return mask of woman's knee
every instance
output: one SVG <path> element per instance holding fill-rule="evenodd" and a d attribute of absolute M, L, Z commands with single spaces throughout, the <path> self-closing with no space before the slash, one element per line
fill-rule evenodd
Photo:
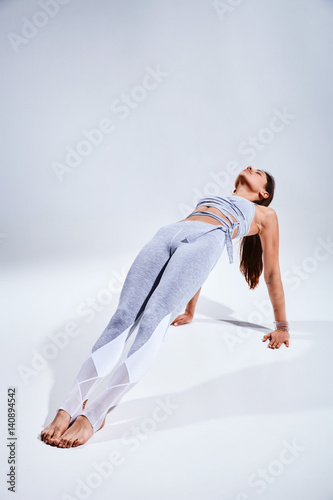
<path fill-rule="evenodd" d="M 132 323 L 133 323 L 134 319 L 134 315 L 132 310 L 131 310 L 130 306 L 118 306 L 115 312 L 111 318 L 106 328 L 107 329 L 111 328 L 116 330 Z"/>

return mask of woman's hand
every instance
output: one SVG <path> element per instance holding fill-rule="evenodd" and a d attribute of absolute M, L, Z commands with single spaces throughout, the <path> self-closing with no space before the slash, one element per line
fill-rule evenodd
<path fill-rule="evenodd" d="M 289 342 L 290 336 L 289 332 L 282 330 L 276 330 L 272 332 L 265 335 L 261 340 L 265 342 L 268 339 L 270 339 L 270 344 L 269 342 L 268 347 L 273 349 L 278 348 L 284 343 L 285 343 L 286 347 L 289 347 Z"/>
<path fill-rule="evenodd" d="M 188 323 L 192 321 L 193 317 L 194 316 L 186 312 L 185 313 L 178 315 L 175 319 L 171 324 L 172 325 L 177 326 L 179 325 Z"/>

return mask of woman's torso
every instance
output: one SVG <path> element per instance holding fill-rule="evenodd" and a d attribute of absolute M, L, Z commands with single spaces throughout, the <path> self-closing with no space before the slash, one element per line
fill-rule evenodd
<path fill-rule="evenodd" d="M 253 202 L 247 200 L 245 201 L 254 204 L 254 214 L 249 226 L 249 230 L 245 236 L 249 236 L 259 234 L 263 226 L 263 219 L 267 211 L 267 207 L 258 205 Z M 227 218 L 218 208 L 211 206 L 200 204 L 192 212 L 192 214 L 198 211 L 203 211 L 212 213 L 218 216 L 230 224 Z M 219 221 L 208 215 L 191 215 L 184 220 L 196 220 L 206 222 L 210 224 L 216 225 L 220 225 Z M 236 218 L 232 215 L 231 210 L 226 212 L 233 222 L 237 222 Z M 238 236 L 239 227 L 236 227 L 233 233 L 232 238 L 233 239 Z M 237 195 L 231 195 L 231 199 L 232 198 Z"/>

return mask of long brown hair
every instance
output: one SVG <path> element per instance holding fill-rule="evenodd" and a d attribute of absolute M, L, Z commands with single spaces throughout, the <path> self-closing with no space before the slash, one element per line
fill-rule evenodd
<path fill-rule="evenodd" d="M 259 278 L 263 270 L 263 265 L 262 254 L 263 252 L 259 234 L 248 236 L 242 238 L 240 244 L 240 270 L 249 286 L 250 289 L 255 289 L 259 283 Z M 267 177 L 267 181 L 265 189 L 270 195 L 266 198 L 253 201 L 258 205 L 268 206 L 273 199 L 275 187 L 275 180 L 273 176 L 264 170 Z"/>

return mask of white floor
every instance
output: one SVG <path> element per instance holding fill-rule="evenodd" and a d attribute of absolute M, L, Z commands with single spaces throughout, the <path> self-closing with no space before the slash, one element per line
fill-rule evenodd
<path fill-rule="evenodd" d="M 60 449 L 46 445 L 38 439 L 39 432 L 53 419 L 56 408 L 70 387 L 79 368 L 117 306 L 119 284 L 130 262 L 130 255 L 124 255 L 109 261 L 41 264 L 37 267 L 9 269 L 3 280 L 5 292 L 2 336 L 6 347 L 3 359 L 1 430 L 1 499 L 14 498 L 5 483 L 4 476 L 9 472 L 6 421 L 6 397 L 8 386 L 17 390 L 16 499 L 67 500 L 91 498 L 125 500 L 163 500 L 191 498 L 201 500 L 312 499 L 331 500 L 333 496 L 331 473 L 333 463 L 332 402 L 332 321 L 293 320 L 293 308 L 298 296 L 286 290 L 289 300 L 287 305 L 292 334 L 290 349 L 270 350 L 261 340 L 265 332 L 272 331 L 272 312 L 263 317 L 263 321 L 250 321 L 253 304 L 268 299 L 264 283 L 254 293 L 248 290 L 244 280 L 223 258 L 203 286 L 193 323 L 177 327 L 170 326 L 157 358 L 147 374 L 123 399 L 108 416 L 105 427 L 83 446 L 70 449 Z M 224 271 L 226 279 L 233 276 L 234 285 L 227 293 L 218 279 Z M 94 317 L 85 314 L 89 298 L 96 309 Z M 105 288 L 116 287 L 108 296 Z M 69 330 L 74 321 L 78 329 Z"/>

